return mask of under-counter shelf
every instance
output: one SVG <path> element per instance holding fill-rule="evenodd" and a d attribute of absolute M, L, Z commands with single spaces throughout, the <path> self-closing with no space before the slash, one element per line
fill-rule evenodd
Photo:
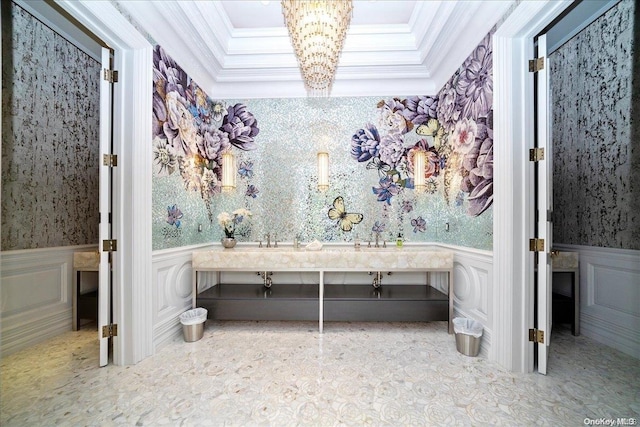
<path fill-rule="evenodd" d="M 447 295 L 428 285 L 388 285 L 376 288 L 370 285 L 325 285 L 323 303 L 324 321 L 427 321 L 448 320 L 449 300 Z M 219 284 L 201 293 L 197 296 L 197 305 L 207 309 L 209 318 L 219 320 L 318 320 L 319 293 L 317 285 L 285 284 L 275 284 L 269 289 L 260 284 Z"/>
<path fill-rule="evenodd" d="M 319 320 L 318 308 L 319 302 L 318 285 L 276 284 L 270 288 L 266 288 L 261 284 L 218 284 L 197 295 L 197 306 L 208 309 L 208 318 L 219 320 Z"/>
<path fill-rule="evenodd" d="M 449 300 L 447 295 L 428 285 L 386 285 L 376 288 L 370 285 L 325 285 L 324 296 L 324 318 L 328 321 L 427 321 L 448 320 Z"/>

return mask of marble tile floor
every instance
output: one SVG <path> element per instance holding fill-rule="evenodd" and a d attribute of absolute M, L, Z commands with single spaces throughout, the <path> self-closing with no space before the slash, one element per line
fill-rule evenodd
<path fill-rule="evenodd" d="M 446 333 L 446 323 L 326 323 L 323 336 L 317 332 L 315 323 L 298 322 L 207 322 L 203 340 L 186 344 L 180 336 L 148 358 L 133 366 L 97 368 L 96 331 L 89 329 L 64 334 L 49 341 L 1 360 L 0 426 L 223 426 L 335 426 L 385 426 L 492 425 L 521 426 L 538 425 L 583 426 L 586 419 L 631 417 L 640 420 L 640 361 L 583 337 L 573 337 L 567 329 L 555 330 L 548 375 L 510 373 L 487 359 L 466 357 L 456 351 L 454 337 Z"/>

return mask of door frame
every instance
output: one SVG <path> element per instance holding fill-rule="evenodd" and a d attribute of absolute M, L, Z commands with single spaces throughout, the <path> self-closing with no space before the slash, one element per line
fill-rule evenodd
<path fill-rule="evenodd" d="M 113 153 L 118 156 L 118 166 L 113 169 L 113 214 L 112 221 L 113 238 L 117 240 L 117 251 L 113 253 L 112 271 L 113 277 L 113 323 L 118 324 L 118 336 L 113 338 L 113 362 L 117 365 L 134 364 L 153 354 L 152 275 L 152 234 L 151 229 L 152 167 L 151 142 L 153 46 L 117 10 L 111 3 L 86 0 L 56 0 L 57 4 L 114 50 L 114 68 L 119 72 L 118 81 L 114 86 L 113 111 Z"/>
<path fill-rule="evenodd" d="M 528 329 L 533 328 L 534 284 L 534 270 L 533 257 L 528 248 L 528 240 L 534 236 L 534 174 L 528 158 L 528 149 L 534 147 L 534 94 L 533 79 L 528 70 L 528 60 L 533 58 L 533 39 L 571 4 L 573 0 L 521 2 L 501 25 L 493 36 L 494 96 L 494 200 L 493 216 L 494 266 L 493 312 L 495 328 L 490 357 L 508 369 L 518 372 L 532 372 L 534 367 L 533 344 L 528 341 Z"/>

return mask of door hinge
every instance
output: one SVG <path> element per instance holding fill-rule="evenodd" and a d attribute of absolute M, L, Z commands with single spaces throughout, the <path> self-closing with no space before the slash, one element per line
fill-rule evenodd
<path fill-rule="evenodd" d="M 537 72 L 543 69 L 544 69 L 544 57 L 540 57 L 542 58 L 537 58 L 530 60 L 529 61 L 529 72 Z"/>
<path fill-rule="evenodd" d="M 544 344 L 544 331 L 535 329 L 529 329 L 529 341 L 532 342 L 540 344 Z"/>
<path fill-rule="evenodd" d="M 118 71 L 116 70 L 107 69 L 103 69 L 103 79 L 109 82 L 109 83 L 113 83 L 118 82 Z"/>
<path fill-rule="evenodd" d="M 113 239 L 109 240 L 103 240 L 103 243 L 102 248 L 103 252 L 112 252 L 117 251 L 117 240 Z"/>
<path fill-rule="evenodd" d="M 544 251 L 544 239 L 534 238 L 535 239 L 530 239 L 529 244 L 529 250 L 532 252 L 540 252 Z"/>
<path fill-rule="evenodd" d="M 117 167 L 117 155 L 113 154 L 103 154 L 103 164 L 104 166 L 113 167 Z"/>
<path fill-rule="evenodd" d="M 545 152 L 544 148 L 533 148 L 529 150 L 529 155 L 530 153 L 529 159 L 531 162 L 535 162 L 539 161 L 544 160 Z"/>
<path fill-rule="evenodd" d="M 117 324 L 110 324 L 102 327 L 102 338 L 110 338 L 114 337 L 118 335 L 117 330 Z"/>

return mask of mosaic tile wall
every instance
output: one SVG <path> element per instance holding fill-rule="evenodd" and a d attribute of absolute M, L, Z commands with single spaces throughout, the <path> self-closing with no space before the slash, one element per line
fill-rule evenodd
<path fill-rule="evenodd" d="M 265 234 L 276 235 L 279 241 L 292 241 L 296 236 L 300 241 L 349 242 L 357 238 L 365 242 L 377 232 L 387 241 L 394 240 L 400 232 L 406 242 L 441 242 L 488 250 L 492 248 L 493 153 L 492 118 L 492 63 L 491 40 L 488 35 L 437 95 L 401 98 L 255 99 L 233 100 L 210 99 L 158 45 L 154 57 L 154 115 L 153 248 L 160 249 L 217 241 L 224 235 L 217 218 L 220 213 L 248 209 L 253 215 L 236 225 L 235 236 L 242 241 L 264 240 Z M 221 192 L 221 153 L 229 149 L 235 154 L 238 165 L 237 188 L 231 193 Z M 413 157 L 418 149 L 427 154 L 426 191 L 419 193 L 414 189 Z M 317 154 L 320 150 L 329 152 L 330 186 L 326 192 L 317 191 Z"/>
<path fill-rule="evenodd" d="M 637 211 L 631 208 L 633 201 L 640 195 L 632 193 L 632 151 L 631 128 L 633 60 L 634 2 L 623 0 L 550 56 L 553 111 L 554 177 L 554 241 L 558 243 L 640 250 L 640 217 Z M 637 99 L 635 109 L 639 108 Z"/>
<path fill-rule="evenodd" d="M 98 176 L 99 86 L 100 64 L 12 2 L 3 2 L 2 19 L 2 250 L 28 249 L 97 243 L 99 218 L 98 199 Z"/>

